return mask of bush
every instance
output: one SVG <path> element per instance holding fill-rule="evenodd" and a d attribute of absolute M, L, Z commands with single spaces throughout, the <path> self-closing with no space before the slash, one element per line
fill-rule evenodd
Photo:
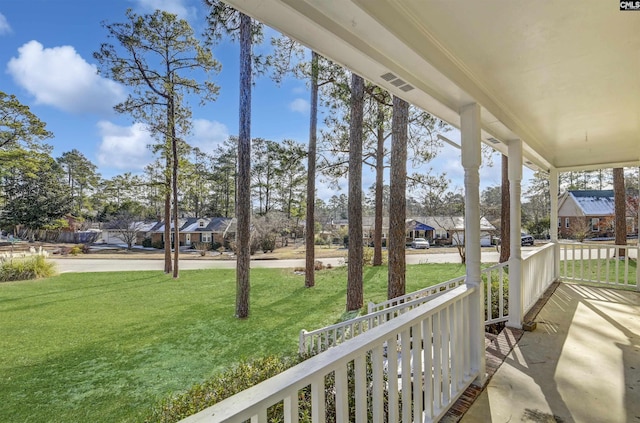
<path fill-rule="evenodd" d="M 374 248 L 370 247 L 364 247 L 363 250 L 363 266 L 368 265 L 372 265 L 374 253 Z M 385 265 L 388 263 L 388 251 L 384 250 L 386 251 L 382 251 L 382 264 Z"/>
<path fill-rule="evenodd" d="M 244 361 L 234 367 L 216 376 L 212 379 L 202 384 L 196 385 L 183 394 L 165 400 L 153 410 L 149 417 L 143 421 L 148 422 L 174 422 L 185 418 L 197 412 L 276 375 L 296 364 L 300 360 L 272 356 L 256 359 L 250 361 Z"/>
<path fill-rule="evenodd" d="M 82 253 L 82 247 L 78 246 L 74 246 L 70 249 L 69 254 L 75 256 Z"/>
<path fill-rule="evenodd" d="M 212 241 L 211 244 L 211 250 L 213 251 L 217 251 L 222 247 L 223 247 L 221 243 L 216 241 Z"/>
<path fill-rule="evenodd" d="M 271 252 L 275 249 L 276 245 L 276 241 L 275 237 L 267 235 L 265 235 L 261 240 L 260 242 L 261 248 L 264 253 Z"/>
<path fill-rule="evenodd" d="M 301 362 L 304 358 L 292 359 L 272 356 L 251 361 L 246 361 L 202 384 L 195 386 L 187 392 L 164 401 L 152 411 L 151 415 L 143 421 L 147 422 L 176 422 L 200 411 L 244 390 L 276 375 Z M 325 405 L 327 413 L 327 422 L 332 423 L 336 422 L 335 413 L 336 408 L 335 393 L 335 374 L 331 373 L 325 379 Z M 303 423 L 311 423 L 311 387 L 305 387 L 298 392 L 298 398 L 300 402 L 299 421 Z M 273 422 L 279 422 L 284 421 L 284 411 L 282 402 L 269 408 L 266 421 Z M 347 380 L 350 399 L 355 395 L 355 372 L 353 363 L 349 363 L 347 367 Z M 366 356 L 366 388 L 369 394 L 372 390 L 373 374 L 370 355 Z M 388 390 L 384 388 L 383 422 L 388 420 Z M 350 400 L 348 405 L 349 409 L 349 421 L 355 421 L 355 401 Z M 368 421 L 372 421 L 372 403 L 366 409 Z M 401 411 L 403 406 L 401 397 L 398 396 Z M 386 376 L 384 386 L 387 386 Z"/>
<path fill-rule="evenodd" d="M 36 279 L 48 277 L 55 275 L 55 264 L 46 260 L 44 256 L 40 255 L 36 255 L 25 258 L 20 258 L 8 259 L 0 261 L 0 282 L 1 282 Z"/>
<path fill-rule="evenodd" d="M 142 247 L 146 248 L 150 248 L 154 246 L 153 245 L 151 238 L 144 238 L 142 242 Z"/>
<path fill-rule="evenodd" d="M 151 247 L 157 249 L 164 249 L 164 243 L 161 241 L 155 241 L 157 242 L 152 242 Z"/>

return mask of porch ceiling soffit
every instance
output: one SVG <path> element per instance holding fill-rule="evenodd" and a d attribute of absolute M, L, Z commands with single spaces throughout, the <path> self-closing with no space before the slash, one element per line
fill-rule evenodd
<path fill-rule="evenodd" d="M 483 141 L 505 153 L 505 141 L 516 138 L 523 139 L 525 160 L 544 170 L 552 166 L 559 168 L 610 167 L 614 163 L 637 164 L 639 160 L 640 100 L 640 14 L 622 13 L 606 2 L 599 0 L 585 0 L 588 4 L 577 7 L 573 3 L 542 0 L 533 4 L 525 0 L 477 2 L 461 0 L 423 2 L 419 0 L 225 0 L 235 7 L 297 40 L 455 126 L 459 127 L 458 109 L 474 100 L 482 105 Z M 389 71 L 416 88 L 406 93 L 380 77 Z M 489 144 L 489 137 L 502 141 L 499 145 Z"/>

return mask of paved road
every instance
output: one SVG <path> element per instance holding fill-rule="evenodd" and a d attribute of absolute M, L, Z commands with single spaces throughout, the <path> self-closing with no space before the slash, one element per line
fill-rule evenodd
<path fill-rule="evenodd" d="M 151 270 L 163 270 L 163 260 L 159 259 L 98 259 L 76 258 L 63 258 L 55 257 L 54 260 L 60 273 L 73 272 L 95 272 L 118 271 Z M 427 253 L 407 255 L 407 264 L 436 263 L 460 263 L 460 256 L 456 253 Z M 225 268 L 235 268 L 236 264 L 234 260 L 194 260 L 184 259 L 180 261 L 180 270 Z M 284 268 L 305 267 L 305 259 L 288 259 L 284 260 L 251 260 L 251 268 Z M 482 252 L 482 262 L 497 262 L 499 257 L 495 249 L 484 248 Z M 339 266 L 344 265 L 344 258 L 323 258 L 319 260 L 326 265 Z M 535 247 L 523 247 L 524 254 Z"/>

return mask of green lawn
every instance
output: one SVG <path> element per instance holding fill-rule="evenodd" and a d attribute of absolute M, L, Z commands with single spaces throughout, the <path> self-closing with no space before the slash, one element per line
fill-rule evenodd
<path fill-rule="evenodd" d="M 177 282 L 158 272 L 133 272 L 66 274 L 38 281 L 0 283 L 0 422 L 106 422 L 139 420 L 161 399 L 203 381 L 241 359 L 274 354 L 296 354 L 299 331 L 303 328 L 310 330 L 336 322 L 345 310 L 346 268 L 337 268 L 317 273 L 316 288 L 304 289 L 302 277 L 284 269 L 253 269 L 251 276 L 251 317 L 246 320 L 234 319 L 235 277 L 232 270 L 183 271 Z M 464 274 L 464 267 L 460 265 L 425 264 L 407 267 L 407 292 Z M 367 267 L 364 272 L 365 302 L 385 300 L 387 269 Z"/>

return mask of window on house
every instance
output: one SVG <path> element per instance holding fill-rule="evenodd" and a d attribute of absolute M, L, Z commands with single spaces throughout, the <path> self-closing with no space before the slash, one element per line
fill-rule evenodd
<path fill-rule="evenodd" d="M 205 226 L 205 222 L 202 220 L 200 221 L 199 222 L 199 227 L 202 228 Z"/>
<path fill-rule="evenodd" d="M 599 230 L 599 218 L 592 218 L 590 224 L 591 222 L 591 231 L 596 232 L 600 231 Z"/>
<path fill-rule="evenodd" d="M 570 220 L 567 216 L 567 218 L 565 218 L 565 228 L 569 228 L 570 226 Z"/>
<path fill-rule="evenodd" d="M 211 242 L 211 233 L 205 232 L 201 234 L 201 242 Z"/>
<path fill-rule="evenodd" d="M 558 219 L 558 228 L 561 228 L 561 223 L 562 223 L 561 219 Z"/>

